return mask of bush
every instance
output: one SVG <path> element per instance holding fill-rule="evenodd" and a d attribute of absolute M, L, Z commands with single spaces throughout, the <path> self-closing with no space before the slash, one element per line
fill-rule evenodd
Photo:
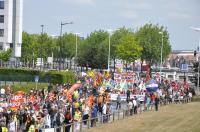
<path fill-rule="evenodd" d="M 39 82 L 47 82 L 55 84 L 72 83 L 76 82 L 75 81 L 75 76 L 73 72 L 69 71 L 50 71 L 46 72 L 34 70 L 29 69 L 23 70 L 25 69 L 4 69 L 0 68 L 0 81 L 5 81 L 22 82 L 35 82 L 35 76 L 39 76 Z"/>
<path fill-rule="evenodd" d="M 54 84 L 58 84 L 69 83 L 74 83 L 75 81 L 75 76 L 73 72 L 69 71 L 50 71 L 45 74 L 46 79 L 47 77 L 49 81 Z"/>
<path fill-rule="evenodd" d="M 4 69 L 0 68 L 0 80 L 3 81 L 17 81 L 21 82 L 19 81 L 29 82 L 33 82 L 34 80 L 35 75 L 39 75 L 39 71 L 33 70 L 16 69 Z"/>

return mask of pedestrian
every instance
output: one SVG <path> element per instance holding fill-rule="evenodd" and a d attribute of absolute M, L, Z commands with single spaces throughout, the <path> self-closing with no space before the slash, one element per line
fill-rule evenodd
<path fill-rule="evenodd" d="M 134 114 L 133 113 L 133 101 L 134 100 L 130 99 L 128 104 L 128 108 L 130 112 L 130 115 Z"/>
<path fill-rule="evenodd" d="M 157 95 L 155 97 L 155 110 L 158 111 L 159 99 Z"/>
<path fill-rule="evenodd" d="M 83 121 L 84 125 L 86 125 L 89 117 L 89 114 L 90 110 L 88 105 L 86 105 L 83 112 Z"/>
<path fill-rule="evenodd" d="M 71 127 L 70 123 L 72 122 L 72 118 L 70 113 L 70 109 L 69 111 L 68 109 L 65 115 L 65 119 L 64 122 L 66 126 L 65 128 L 65 132 L 70 132 L 70 127 Z"/>
<path fill-rule="evenodd" d="M 91 109 L 91 127 L 95 126 L 96 124 L 97 113 L 97 109 L 94 105 Z"/>
<path fill-rule="evenodd" d="M 121 97 L 119 92 L 117 96 L 117 100 L 116 111 L 118 108 L 121 109 Z"/>
<path fill-rule="evenodd" d="M 137 105 L 138 107 L 136 97 L 134 97 L 133 101 L 134 113 L 135 114 L 137 114 Z"/>
<path fill-rule="evenodd" d="M 106 113 L 107 115 L 107 106 L 106 102 L 104 102 L 103 106 L 102 110 L 103 108 L 103 114 L 102 112 L 103 116 L 103 123 L 106 123 L 107 122 L 107 118 Z"/>
<path fill-rule="evenodd" d="M 129 102 L 130 96 L 130 90 L 128 88 L 126 95 L 127 93 L 127 104 Z"/>
<path fill-rule="evenodd" d="M 78 108 L 77 110 L 76 108 L 74 118 L 75 124 L 75 128 L 78 130 L 80 128 L 81 114 L 81 113 Z"/>

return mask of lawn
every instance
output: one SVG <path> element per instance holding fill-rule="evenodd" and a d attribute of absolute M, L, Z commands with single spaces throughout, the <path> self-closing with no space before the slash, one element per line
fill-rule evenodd
<path fill-rule="evenodd" d="M 89 130 L 84 131 L 87 132 L 137 132 L 200 132 L 200 102 L 192 102 L 194 103 L 184 104 L 176 104 L 162 107 L 158 112 L 153 111 L 149 112 L 147 112 L 121 120 L 117 121 L 113 123 L 102 125 L 101 127 L 93 128 Z"/>
<path fill-rule="evenodd" d="M 19 83 L 11 84 L 11 87 L 14 92 L 19 91 L 29 92 L 31 88 L 32 89 L 36 89 L 36 83 L 32 82 L 27 83 L 25 82 L 21 83 Z M 47 89 L 48 87 L 48 83 L 38 83 L 37 86 L 38 91 L 40 89 Z M 6 86 L 0 86 L 3 87 L 8 87 Z"/>

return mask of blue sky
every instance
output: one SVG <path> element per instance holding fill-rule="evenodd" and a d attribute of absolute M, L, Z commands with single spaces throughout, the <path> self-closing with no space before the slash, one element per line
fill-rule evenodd
<path fill-rule="evenodd" d="M 194 50 L 198 46 L 198 42 L 200 37 L 200 33 L 196 32 L 189 28 L 190 26 L 196 27 L 200 27 L 200 0 L 24 0 L 24 9 L 23 26 L 23 30 L 32 33 L 41 33 L 41 26 L 43 23 L 45 32 L 51 35 L 59 35 L 61 21 L 64 22 L 69 22 L 73 21 L 75 23 L 71 25 L 65 25 L 63 28 L 63 32 L 68 32 L 79 33 L 84 37 L 91 33 L 92 31 L 100 29 L 116 29 L 124 26 L 128 28 L 136 29 L 148 22 L 165 26 L 168 30 L 170 34 L 170 40 L 173 50 L 183 49 L 188 50 Z"/>

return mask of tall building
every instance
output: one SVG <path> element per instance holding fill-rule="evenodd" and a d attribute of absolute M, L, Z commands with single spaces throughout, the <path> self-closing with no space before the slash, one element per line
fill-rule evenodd
<path fill-rule="evenodd" d="M 23 4 L 23 0 L 0 0 L 0 50 L 7 50 L 10 48 L 14 49 L 13 50 L 13 57 L 21 57 L 21 53 L 22 35 L 22 22 Z"/>

